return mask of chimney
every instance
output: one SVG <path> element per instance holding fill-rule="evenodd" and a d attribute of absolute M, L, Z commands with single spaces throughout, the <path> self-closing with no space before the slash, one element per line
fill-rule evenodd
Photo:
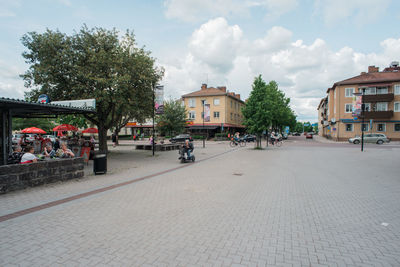
<path fill-rule="evenodd" d="M 367 73 L 366 72 L 362 72 L 359 74 L 363 75 Z"/>
<path fill-rule="evenodd" d="M 219 86 L 218 89 L 224 92 L 226 92 L 226 86 Z"/>
<path fill-rule="evenodd" d="M 206 90 L 207 88 L 207 84 L 205 84 L 203 83 L 201 87 L 201 90 Z"/>
<path fill-rule="evenodd" d="M 379 68 L 380 67 L 370 66 L 368 68 L 368 73 L 374 73 L 379 72 Z"/>
<path fill-rule="evenodd" d="M 239 100 L 240 98 L 240 94 L 236 94 L 236 96 Z"/>

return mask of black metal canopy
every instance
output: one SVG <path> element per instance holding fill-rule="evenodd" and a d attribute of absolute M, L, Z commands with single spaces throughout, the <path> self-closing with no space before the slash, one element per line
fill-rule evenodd
<path fill-rule="evenodd" d="M 47 104 L 35 102 L 29 102 L 29 101 L 6 98 L 0 97 L 0 109 L 4 110 L 11 111 L 12 117 L 28 118 L 31 117 L 52 117 L 63 114 L 76 114 L 91 113 L 95 113 L 95 110 L 90 108 L 82 108 L 72 107 L 55 104 Z"/>

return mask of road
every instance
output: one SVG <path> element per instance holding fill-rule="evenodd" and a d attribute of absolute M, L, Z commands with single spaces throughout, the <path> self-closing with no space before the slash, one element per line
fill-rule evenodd
<path fill-rule="evenodd" d="M 300 138 L 293 138 L 279 148 L 273 147 L 262 150 L 254 150 L 250 147 L 233 149 L 225 142 L 208 143 L 205 149 L 195 148 L 197 163 L 178 164 L 176 151 L 163 152 L 155 159 L 147 157 L 134 168 L 104 176 L 99 176 L 12 193 L 0 196 L 0 210 L 3 220 L 0 224 L 0 266 L 237 266 L 400 266 L 400 180 L 398 160 L 400 155 L 400 147 L 395 145 L 370 146 L 362 153 L 352 144 L 326 144 Z M 9 219 L 7 215 L 32 207 L 42 207 Z M 56 202 L 69 197 L 67 202 Z M 48 203 L 56 204 L 39 206 Z"/>

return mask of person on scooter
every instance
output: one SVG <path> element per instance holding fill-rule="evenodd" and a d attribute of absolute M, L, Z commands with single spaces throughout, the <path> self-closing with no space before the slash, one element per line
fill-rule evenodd
<path fill-rule="evenodd" d="M 191 155 L 189 154 L 193 151 L 194 147 L 192 142 L 191 142 L 187 139 L 186 138 L 185 143 L 183 147 L 184 149 L 184 153 L 188 154 L 187 155 L 187 158 L 190 159 Z"/>

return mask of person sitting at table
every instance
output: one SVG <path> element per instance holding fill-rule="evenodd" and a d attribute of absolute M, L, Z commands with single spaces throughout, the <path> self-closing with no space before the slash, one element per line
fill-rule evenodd
<path fill-rule="evenodd" d="M 61 156 L 63 158 L 71 158 L 75 157 L 75 154 L 69 149 L 68 149 L 66 144 L 64 143 L 62 143 L 61 146 L 62 152 L 63 152 Z"/>
<path fill-rule="evenodd" d="M 37 157 L 33 154 L 34 152 L 34 148 L 32 146 L 28 145 L 25 149 L 26 152 L 25 153 L 22 157 L 21 160 L 21 164 L 31 163 L 33 162 L 37 162 Z"/>
<path fill-rule="evenodd" d="M 10 153 L 8 160 L 8 164 L 17 164 L 21 162 L 21 159 L 24 153 L 22 152 L 22 148 L 19 144 L 15 149 L 11 155 Z"/>
<path fill-rule="evenodd" d="M 56 152 L 54 151 L 52 146 L 51 143 L 48 143 L 45 148 L 42 154 L 43 155 L 46 157 L 50 157 L 51 158 L 55 157 Z"/>

